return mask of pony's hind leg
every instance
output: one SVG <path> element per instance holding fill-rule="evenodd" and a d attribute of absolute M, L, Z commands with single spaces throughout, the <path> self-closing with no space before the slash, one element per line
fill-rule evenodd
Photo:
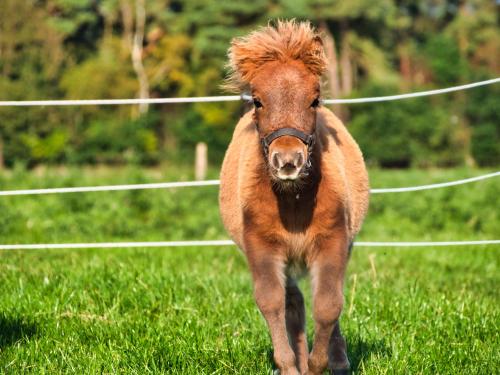
<path fill-rule="evenodd" d="M 307 338 L 305 330 L 305 309 L 303 296 L 295 281 L 291 278 L 287 278 L 286 291 L 286 326 L 291 346 L 296 356 L 297 367 L 301 374 L 306 374 L 308 368 L 307 364 L 308 358 L 308 353 Z"/>
<path fill-rule="evenodd" d="M 350 364 L 348 359 L 347 352 L 347 347 L 345 338 L 341 334 L 340 324 L 338 320 L 334 327 L 330 340 L 329 344 L 328 363 L 328 367 L 332 374 L 338 375 L 347 374 L 349 373 Z"/>

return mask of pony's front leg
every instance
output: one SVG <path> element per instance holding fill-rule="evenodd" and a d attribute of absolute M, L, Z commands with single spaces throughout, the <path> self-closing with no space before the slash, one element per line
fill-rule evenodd
<path fill-rule="evenodd" d="M 269 328 L 274 349 L 274 359 L 281 375 L 298 375 L 296 363 L 295 355 L 288 341 L 285 318 L 285 281 L 283 272 L 284 266 L 284 262 L 276 254 L 275 249 L 266 251 L 264 247 L 252 247 L 246 249 L 248 261 L 253 278 L 255 299 L 258 306 L 267 323 Z"/>
<path fill-rule="evenodd" d="M 310 354 L 308 364 L 309 370 L 309 374 L 314 375 L 322 374 L 328 364 L 329 352 L 332 353 L 332 348 L 329 349 L 329 345 L 335 344 L 338 338 L 336 334 L 340 334 L 340 331 L 336 332 L 334 330 L 338 322 L 343 306 L 344 299 L 343 294 L 343 287 L 344 275 L 348 257 L 348 245 L 347 236 L 338 234 L 330 240 L 322 241 L 321 246 L 318 250 L 318 254 L 311 265 L 311 272 L 313 288 L 313 314 L 315 322 L 315 335 L 313 344 L 313 348 Z M 341 363 L 330 361 L 330 370 L 335 374 L 345 372 L 349 365 L 345 356 L 345 362 Z"/>

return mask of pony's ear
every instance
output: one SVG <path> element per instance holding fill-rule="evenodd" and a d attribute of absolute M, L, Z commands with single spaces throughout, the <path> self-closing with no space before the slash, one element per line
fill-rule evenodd
<path fill-rule="evenodd" d="M 320 35 L 315 35 L 311 43 L 310 53 L 305 55 L 303 59 L 305 63 L 312 72 L 320 77 L 325 71 L 327 66 L 327 61 L 325 53 L 322 39 Z"/>
<path fill-rule="evenodd" d="M 313 39 L 313 46 L 318 49 L 323 49 L 323 41 L 320 35 L 315 35 Z"/>

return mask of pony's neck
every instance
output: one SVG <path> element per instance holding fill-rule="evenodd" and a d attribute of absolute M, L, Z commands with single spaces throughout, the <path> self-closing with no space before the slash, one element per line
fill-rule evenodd
<path fill-rule="evenodd" d="M 277 200 L 279 210 L 280 218 L 285 228 L 291 232 L 301 232 L 305 231 L 311 222 L 316 204 L 316 198 L 321 178 L 320 162 L 319 153 L 313 153 L 311 156 L 311 166 L 309 170 L 309 174 L 302 179 L 300 183 L 294 184 L 285 188 L 283 186 L 273 185 L 273 191 Z"/>

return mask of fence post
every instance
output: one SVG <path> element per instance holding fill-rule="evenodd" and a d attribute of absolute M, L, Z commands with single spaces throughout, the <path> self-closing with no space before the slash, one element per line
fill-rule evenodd
<path fill-rule="evenodd" d="M 0 170 L 3 170 L 5 165 L 4 162 L 4 150 L 3 139 L 0 135 Z"/>
<path fill-rule="evenodd" d="M 196 143 L 195 156 L 195 180 L 205 180 L 206 176 L 207 166 L 207 150 L 208 152 L 207 144 L 203 142 Z"/>

